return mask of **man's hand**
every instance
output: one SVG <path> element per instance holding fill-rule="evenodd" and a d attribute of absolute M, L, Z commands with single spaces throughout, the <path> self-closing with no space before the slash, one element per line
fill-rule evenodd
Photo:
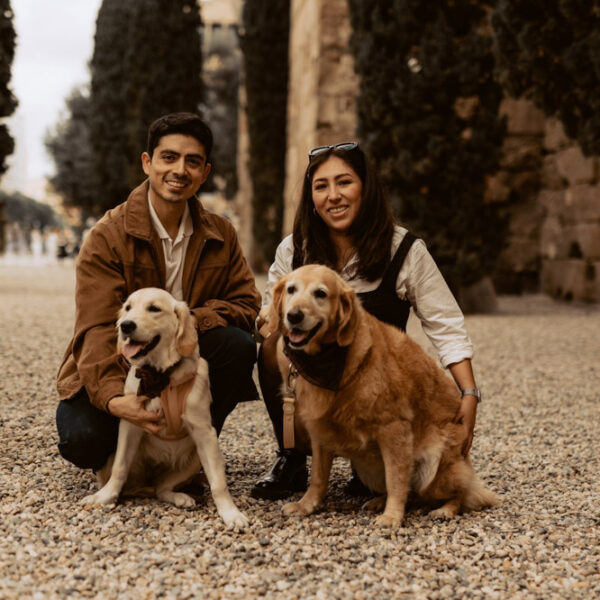
<path fill-rule="evenodd" d="M 149 433 L 154 434 L 158 433 L 165 427 L 165 423 L 159 424 L 156 423 L 164 418 L 162 410 L 154 412 L 146 410 L 144 405 L 150 399 L 144 396 L 138 396 L 134 394 L 128 394 L 126 395 L 113 397 L 109 402 L 108 409 L 111 415 L 125 419 Z"/>
<path fill-rule="evenodd" d="M 463 456 L 467 456 L 471 447 L 473 439 L 473 433 L 476 419 L 477 405 L 477 398 L 466 394 L 462 399 L 460 408 L 454 419 L 454 423 L 462 424 L 465 432 L 465 441 L 463 445 L 462 452 Z"/>

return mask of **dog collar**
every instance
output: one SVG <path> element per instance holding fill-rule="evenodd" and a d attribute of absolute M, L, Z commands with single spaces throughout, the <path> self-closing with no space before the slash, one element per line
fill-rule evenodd
<path fill-rule="evenodd" d="M 333 391 L 338 391 L 344 373 L 348 351 L 348 346 L 343 347 L 334 342 L 334 343 L 323 345 L 321 349 L 317 354 L 311 355 L 307 354 L 301 350 L 297 350 L 290 347 L 288 338 L 284 336 L 284 343 L 283 350 L 285 354 L 301 376 L 312 384 Z"/>
<path fill-rule="evenodd" d="M 179 361 L 162 372 L 151 365 L 145 365 L 136 369 L 136 377 L 140 379 L 137 395 L 150 398 L 159 397 L 166 424 L 166 428 L 154 435 L 164 440 L 171 441 L 182 439 L 188 435 L 181 418 L 184 410 L 187 397 L 194 383 L 196 372 L 182 380 L 176 381 L 171 381 L 171 375 L 182 362 L 181 358 Z"/>
<path fill-rule="evenodd" d="M 136 376 L 140 381 L 137 395 L 152 398 L 160 396 L 161 392 L 169 385 L 171 375 L 176 368 L 181 364 L 182 360 L 180 360 L 163 371 L 157 369 L 150 365 L 144 365 L 136 369 Z"/>

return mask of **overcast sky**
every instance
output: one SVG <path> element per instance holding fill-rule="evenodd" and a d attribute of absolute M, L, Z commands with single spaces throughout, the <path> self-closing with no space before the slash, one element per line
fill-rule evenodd
<path fill-rule="evenodd" d="M 54 126 L 65 107 L 64 101 L 73 87 L 90 82 L 87 65 L 92 55 L 96 16 L 102 0 L 11 0 L 14 16 L 13 22 L 17 35 L 17 45 L 12 70 L 11 87 L 19 102 L 12 133 L 18 145 L 17 152 L 26 151 L 27 175 L 29 179 L 35 179 L 51 174 L 54 165 L 46 154 L 43 142 L 47 128 Z"/>

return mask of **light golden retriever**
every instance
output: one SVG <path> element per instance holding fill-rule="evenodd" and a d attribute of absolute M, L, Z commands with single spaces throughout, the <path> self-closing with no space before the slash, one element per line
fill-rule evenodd
<path fill-rule="evenodd" d="M 184 482 L 203 468 L 219 515 L 228 526 L 243 527 L 249 522 L 235 505 L 228 490 L 225 474 L 225 464 L 211 420 L 210 408 L 211 400 L 207 362 L 200 357 L 195 319 L 184 302 L 175 300 L 167 291 L 156 288 L 145 288 L 132 293 L 123 305 L 117 322 L 118 338 L 118 349 L 131 365 L 125 384 L 124 394 L 138 393 L 144 368 L 158 377 L 167 374 L 169 385 L 187 384 L 189 395 L 176 406 L 183 411 L 173 417 L 181 431 L 170 432 L 172 440 L 150 434 L 125 419 L 120 419 L 117 448 L 111 467 L 111 460 L 98 478 L 107 482 L 98 492 L 83 499 L 84 504 L 114 504 L 123 490 L 142 488 L 147 481 L 149 471 L 154 476 L 156 498 L 179 507 L 189 507 L 195 504 L 194 499 L 185 493 L 173 491 L 175 487 Z M 146 403 L 146 409 L 152 411 L 162 410 L 160 396 L 155 396 Z"/>
<path fill-rule="evenodd" d="M 285 515 L 309 515 L 320 505 L 326 491 L 333 457 L 338 455 L 350 458 L 362 481 L 373 491 L 382 494 L 364 505 L 369 510 L 385 510 L 377 517 L 378 524 L 396 526 L 402 523 L 409 490 L 414 491 L 422 500 L 440 507 L 429 514 L 435 517 L 452 517 L 460 511 L 468 511 L 494 505 L 497 501 L 495 494 L 485 488 L 475 473 L 470 461 L 461 454 L 464 438 L 462 426 L 452 423 L 460 405 L 460 395 L 455 385 L 419 345 L 398 329 L 378 320 L 364 310 L 354 292 L 335 272 L 325 266 L 309 265 L 295 270 L 279 280 L 274 287 L 272 302 L 263 315 L 266 319 L 265 333 L 280 331 L 277 353 L 279 366 L 285 382 L 288 377 L 290 361 L 284 352 L 301 359 L 306 377 L 311 378 L 311 365 L 319 367 L 319 363 L 336 355 L 342 361 L 340 382 L 335 391 L 310 382 L 300 374 L 295 381 L 297 427 L 305 428 L 310 438 L 312 453 L 312 465 L 309 489 L 299 501 L 284 505 Z"/>

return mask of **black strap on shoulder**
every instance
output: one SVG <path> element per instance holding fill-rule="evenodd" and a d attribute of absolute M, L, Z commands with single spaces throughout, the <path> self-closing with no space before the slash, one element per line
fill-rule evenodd
<path fill-rule="evenodd" d="M 397 278 L 406 257 L 412 245 L 418 238 L 410 232 L 407 232 L 401 242 L 385 272 L 380 287 L 383 288 L 388 288 L 395 289 Z"/>

